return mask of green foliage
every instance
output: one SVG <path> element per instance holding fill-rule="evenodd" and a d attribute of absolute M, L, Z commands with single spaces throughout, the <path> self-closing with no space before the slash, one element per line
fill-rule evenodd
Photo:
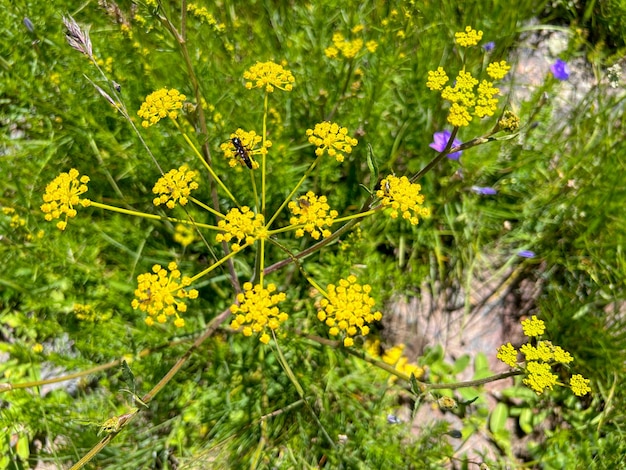
<path fill-rule="evenodd" d="M 619 468 L 626 453 L 622 422 L 626 324 L 623 317 L 626 294 L 624 149 L 624 95 L 601 83 L 562 106 L 561 83 L 549 77 L 526 99 L 511 104 L 523 123 L 520 132 L 464 149 L 461 164 L 445 159 L 419 180 L 432 216 L 415 226 L 377 212 L 331 244 L 294 264 L 291 257 L 314 244 L 309 238 L 280 237 L 281 246 L 266 244 L 268 261 L 286 260 L 287 267 L 267 275 L 288 297 L 283 307 L 290 315 L 269 347 L 213 321 L 234 303 L 233 283 L 259 279 L 259 258 L 251 248 L 233 257 L 233 277 L 226 263 L 193 283 L 199 298 L 189 302 L 183 330 L 169 323 L 148 327 L 132 303 L 138 275 L 175 261 L 184 276 L 201 272 L 225 255 L 212 232 L 184 247 L 174 241 L 176 223 L 168 217 L 214 225 L 216 217 L 189 207 L 170 210 L 152 205 L 152 188 L 162 172 L 185 164 L 202 173 L 196 199 L 225 209 L 233 206 L 168 119 L 144 130 L 136 113 L 150 92 L 166 87 L 179 90 L 193 106 L 184 110 L 177 121 L 197 149 L 206 149 L 214 171 L 243 205 L 254 206 L 255 190 L 247 167 L 230 168 L 219 147 L 239 128 L 262 135 L 264 118 L 272 145 L 266 205 L 271 216 L 317 156 L 304 133 L 325 119 L 344 125 L 359 142 L 341 165 L 332 158 L 314 168 L 297 193 L 327 194 L 329 205 L 343 215 L 356 213 L 389 173 L 412 176 L 438 155 L 429 147 L 433 133 L 446 127 L 447 105 L 424 85 L 428 71 L 444 65 L 457 73 L 462 61 L 453 34 L 471 24 L 497 45 L 488 58 L 480 47 L 467 56 L 478 63 L 511 59 L 524 21 L 542 12 L 545 4 L 494 1 L 444 2 L 263 2 L 206 4 L 217 23 L 188 11 L 184 49 L 159 16 L 181 27 L 180 2 L 161 2 L 158 8 L 130 2 L 16 2 L 1 0 L 3 41 L 0 47 L 0 207 L 0 255 L 4 265 L 0 279 L 0 371 L 13 390 L 0 389 L 0 468 L 29 468 L 44 460 L 58 467 L 79 461 L 101 438 L 113 437 L 93 462 L 100 468 L 250 467 L 265 468 L 439 468 L 450 464 L 471 468 L 485 449 L 462 449 L 465 439 L 487 434 L 500 454 L 492 465 L 517 466 L 524 459 L 543 468 Z M 480 381 L 493 376 L 487 356 L 470 350 L 451 361 L 441 345 L 429 348 L 415 361 L 427 374 L 415 378 L 437 388 L 421 389 L 421 382 L 392 378 L 384 360 L 394 344 L 372 355 L 359 337 L 353 350 L 327 341 L 328 329 L 317 318 L 310 280 L 322 287 L 353 274 L 369 285 L 383 315 L 395 297 L 429 287 L 435 292 L 463 288 L 469 313 L 473 284 L 487 264 L 500 274 L 515 266 L 514 292 L 525 281 L 542 287 L 528 310 L 544 319 L 551 340 L 575 356 L 574 369 L 592 380 L 593 396 L 578 398 L 562 387 L 538 396 L 517 379 L 491 403 L 482 385 L 454 388 L 462 380 Z M 133 217 L 94 206 L 81 208 L 62 233 L 39 210 L 47 183 L 72 167 L 89 176 L 89 199 L 127 210 L 163 216 L 161 220 Z M 621 30 L 618 2 L 591 2 L 568 9 L 579 25 L 602 25 L 598 43 L 572 42 L 569 53 L 593 58 L 595 70 L 602 75 L 603 41 Z M 257 62 L 283 63 L 296 79 L 293 91 L 272 93 L 266 110 L 262 90 L 246 90 L 242 74 Z M 89 31 L 95 59 L 103 74 L 82 54 L 68 46 L 61 17 L 69 13 Z M 335 34 L 378 44 L 351 60 L 326 56 Z M 496 119 L 475 120 L 457 135 L 464 143 L 491 131 Z M 495 197 L 476 195 L 471 186 L 497 188 Z M 534 250 L 538 257 L 523 262 L 516 254 L 521 249 Z M 182 357 L 184 365 L 147 399 Z M 421 412 L 433 418 L 415 430 L 413 418 Z M 130 120 L 99 91 L 125 104 Z M 271 228 L 290 225 L 285 210 Z M 212 328 L 218 328 L 197 347 L 191 345 Z M 41 382 L 76 373 L 72 380 Z M 559 381 L 572 375 L 564 365 Z"/>

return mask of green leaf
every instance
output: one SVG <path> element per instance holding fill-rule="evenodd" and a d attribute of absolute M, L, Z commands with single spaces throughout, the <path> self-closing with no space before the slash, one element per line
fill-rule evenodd
<path fill-rule="evenodd" d="M 377 164 L 376 159 L 373 154 L 373 152 L 371 144 L 368 144 L 367 164 L 370 171 L 370 191 L 374 190 L 377 183 L 378 183 L 379 169 Z"/>
<path fill-rule="evenodd" d="M 519 418 L 519 427 L 523 430 L 525 434 L 530 434 L 533 430 L 534 412 L 529 408 L 525 408 L 521 410 Z"/>
<path fill-rule="evenodd" d="M 505 430 L 506 421 L 509 416 L 508 410 L 508 406 L 503 403 L 498 403 L 491 414 L 489 422 L 489 426 L 490 430 L 494 435 Z"/>

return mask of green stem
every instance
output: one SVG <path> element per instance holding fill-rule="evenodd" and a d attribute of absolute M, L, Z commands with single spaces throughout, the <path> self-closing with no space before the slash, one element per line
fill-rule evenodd
<path fill-rule="evenodd" d="M 188 220 L 184 220 L 170 217 L 144 213 L 142 212 L 120 208 L 118 207 L 100 203 L 95 201 L 90 201 L 89 207 L 95 207 L 111 211 L 133 216 L 155 220 L 166 220 L 175 223 L 193 225 L 212 230 L 221 230 L 219 227 L 207 224 L 198 223 Z"/>

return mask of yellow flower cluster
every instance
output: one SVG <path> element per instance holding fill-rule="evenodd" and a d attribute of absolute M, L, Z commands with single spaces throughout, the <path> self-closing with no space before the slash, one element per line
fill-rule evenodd
<path fill-rule="evenodd" d="M 543 334 L 545 330 L 545 323 L 541 320 L 539 320 L 535 314 L 532 317 L 521 322 L 524 334 L 529 337 L 534 337 L 539 336 Z"/>
<path fill-rule="evenodd" d="M 499 62 L 494 62 L 489 64 L 486 69 L 487 73 L 492 79 L 497 80 L 501 80 L 507 74 L 511 67 L 504 60 Z"/>
<path fill-rule="evenodd" d="M 2 213 L 5 215 L 10 216 L 9 226 L 14 229 L 17 229 L 26 225 L 26 220 L 22 217 L 16 213 L 15 209 L 11 207 L 2 207 Z"/>
<path fill-rule="evenodd" d="M 380 359 L 387 364 L 394 366 L 395 370 L 410 377 L 412 375 L 418 379 L 423 376 L 424 372 L 423 368 L 415 364 L 410 363 L 407 357 L 403 355 L 405 347 L 405 344 L 399 344 L 384 351 L 381 358 L 380 354 L 381 350 L 380 345 L 380 340 L 368 341 L 365 344 L 365 348 L 370 355 L 376 359 Z M 390 382 L 394 382 L 397 376 L 391 376 L 389 379 Z"/>
<path fill-rule="evenodd" d="M 236 132 L 231 134 L 229 140 L 220 145 L 220 149 L 224 152 L 224 156 L 228 161 L 229 167 L 234 167 L 238 165 L 250 166 L 254 169 L 259 169 L 259 164 L 253 158 L 254 155 L 267 155 L 269 149 L 272 145 L 271 140 L 266 140 L 262 147 L 256 149 L 255 147 L 262 141 L 262 137 L 254 131 L 245 131 L 239 127 Z M 234 137 L 240 140 L 241 149 L 237 149 L 233 142 Z M 249 165 L 242 157 L 247 158 L 251 164 Z M 243 156 L 241 152 L 245 152 Z"/>
<path fill-rule="evenodd" d="M 227 27 L 222 23 L 218 23 L 214 16 L 210 13 L 206 7 L 200 7 L 192 3 L 187 4 L 187 11 L 191 13 L 197 17 L 202 19 L 208 23 L 212 27 L 214 31 L 219 32 L 223 32 Z"/>
<path fill-rule="evenodd" d="M 174 208 L 177 202 L 184 206 L 188 201 L 188 197 L 192 190 L 198 189 L 198 183 L 192 180 L 196 176 L 197 172 L 189 169 L 186 165 L 182 165 L 179 169 L 173 169 L 160 178 L 152 189 L 153 193 L 160 196 L 153 199 L 154 205 L 158 206 L 164 204 L 170 209 Z"/>
<path fill-rule="evenodd" d="M 181 224 L 176 224 L 173 240 L 185 247 L 189 246 L 195 239 L 195 233 L 194 229 L 191 225 Z"/>
<path fill-rule="evenodd" d="M 357 140 L 347 135 L 349 130 L 345 127 L 341 128 L 338 124 L 325 121 L 324 122 L 316 124 L 314 129 L 307 129 L 306 133 L 309 142 L 317 147 L 315 151 L 317 156 L 323 155 L 325 151 L 332 157 L 335 157 L 338 162 L 343 162 L 344 158 L 343 152 L 348 154 L 352 152 L 352 148 L 358 144 Z"/>
<path fill-rule="evenodd" d="M 216 235 L 216 241 L 219 242 L 225 241 L 230 242 L 234 237 L 238 243 L 231 244 L 231 248 L 233 252 L 238 251 L 246 246 L 251 245 L 257 238 L 265 238 L 267 235 L 267 230 L 264 225 L 264 218 L 262 214 L 256 214 L 251 211 L 249 207 L 245 206 L 240 209 L 236 208 L 231 209 L 222 220 L 218 221 L 218 228 L 224 232 Z"/>
<path fill-rule="evenodd" d="M 467 26 L 463 32 L 459 32 L 455 33 L 455 42 L 463 47 L 467 47 L 476 45 L 482 38 L 484 32 L 474 30 L 471 26 Z"/>
<path fill-rule="evenodd" d="M 294 217 L 290 217 L 290 225 L 296 225 L 305 224 L 302 228 L 296 230 L 296 237 L 302 237 L 306 231 L 317 241 L 321 236 L 325 238 L 331 235 L 331 231 L 326 227 L 330 227 L 339 213 L 335 210 L 330 210 L 330 206 L 328 205 L 326 196 L 316 196 L 311 190 L 304 195 L 300 197 L 297 202 L 291 201 L 288 206 Z"/>
<path fill-rule="evenodd" d="M 349 59 L 354 58 L 360 51 L 363 47 L 363 40 L 359 38 L 350 41 L 346 40 L 342 33 L 337 32 L 333 34 L 332 42 L 333 40 L 333 45 L 325 49 L 325 55 L 330 58 L 336 58 L 340 52 L 345 57 Z M 369 41 L 367 46 L 369 51 L 374 52 L 377 46 L 377 44 L 373 41 Z"/>
<path fill-rule="evenodd" d="M 187 306 L 182 300 L 186 298 L 193 299 L 198 298 L 198 291 L 194 289 L 188 291 L 184 288 L 191 284 L 191 278 L 182 276 L 175 262 L 170 262 L 166 270 L 157 264 L 152 267 L 152 273 L 140 274 L 137 279 L 138 285 L 134 293 L 135 297 L 131 304 L 134 309 L 138 309 L 148 314 L 145 320 L 146 324 L 150 326 L 154 324 L 154 319 L 160 323 L 165 323 L 168 316 L 176 316 L 174 323 L 176 327 L 183 327 L 185 322 L 178 314 L 186 312 Z"/>
<path fill-rule="evenodd" d="M 265 288 L 259 284 L 254 286 L 249 281 L 243 285 L 244 292 L 237 295 L 237 300 L 238 304 L 234 304 L 229 308 L 235 317 L 230 326 L 234 329 L 242 329 L 243 336 L 252 336 L 253 333 L 259 333 L 268 328 L 274 331 L 285 321 L 288 319 L 287 313 L 281 312 L 277 305 L 286 299 L 285 293 L 272 294 L 277 290 L 275 284 L 270 284 Z M 270 336 L 267 332 L 263 332 L 259 339 L 263 344 L 268 344 L 270 340 Z"/>
<path fill-rule="evenodd" d="M 513 112 L 509 110 L 505 110 L 503 115 L 498 122 L 498 129 L 508 132 L 514 132 L 518 130 L 520 125 L 520 118 Z"/>
<path fill-rule="evenodd" d="M 74 304 L 73 309 L 75 315 L 77 319 L 82 321 L 94 323 L 96 322 L 109 320 L 112 316 L 111 312 L 101 313 L 95 310 L 92 305 L 86 304 Z"/>
<path fill-rule="evenodd" d="M 438 67 L 437 70 L 428 72 L 428 79 L 426 84 L 429 89 L 433 91 L 438 91 L 442 90 L 444 85 L 448 82 L 449 79 L 445 71 L 442 67 Z"/>
<path fill-rule="evenodd" d="M 552 389 L 557 383 L 558 376 L 552 373 L 551 366 L 557 364 L 567 365 L 573 361 L 571 354 L 558 346 L 554 346 L 550 341 L 537 340 L 535 345 L 528 343 L 523 344 L 519 350 L 524 357 L 525 366 L 520 365 L 517 361 L 518 352 L 510 342 L 498 348 L 496 357 L 512 368 L 523 367 L 526 375 L 522 381 L 539 395 L 547 389 Z M 545 330 L 545 324 L 534 315 L 529 319 L 522 321 L 523 333 L 530 338 L 535 338 L 542 335 Z M 576 395 L 581 396 L 591 391 L 588 385 L 590 381 L 575 373 L 570 380 L 570 387 Z"/>
<path fill-rule="evenodd" d="M 481 118 L 487 116 L 493 116 L 497 108 L 499 89 L 493 86 L 493 82 L 486 80 L 480 82 L 464 69 L 460 71 L 454 82 L 454 86 L 444 86 L 450 80 L 445 71 L 441 66 L 434 71 L 429 71 L 426 86 L 431 90 L 441 92 L 441 97 L 451 103 L 447 121 L 455 127 L 468 126 L 474 116 Z M 477 44 L 482 37 L 482 32 L 473 30 L 469 25 L 464 32 L 456 33 L 456 42 L 465 47 Z M 485 70 L 492 80 L 500 80 L 509 72 L 510 66 L 504 61 L 490 63 Z"/>
<path fill-rule="evenodd" d="M 381 187 L 376 194 L 381 200 L 381 204 L 392 209 L 390 214 L 392 218 L 397 218 L 400 213 L 404 219 L 409 220 L 412 225 L 417 225 L 420 217 L 430 217 L 430 209 L 423 207 L 424 195 L 420 194 L 421 186 L 415 183 L 411 183 L 405 175 L 400 178 L 393 175 L 389 175 L 381 181 Z"/>
<path fill-rule="evenodd" d="M 353 274 L 346 279 L 340 279 L 338 287 L 330 283 L 327 287 L 326 298 L 321 300 L 317 318 L 328 326 L 330 336 L 337 336 L 342 332 L 346 335 L 343 342 L 345 347 L 351 347 L 354 343 L 353 337 L 359 334 L 366 336 L 369 332 L 368 324 L 383 319 L 380 311 L 371 312 L 375 302 L 369 295 L 371 288 L 368 284 L 362 286 L 357 283 L 357 279 Z"/>
<path fill-rule="evenodd" d="M 168 117 L 172 119 L 176 119 L 186 97 L 175 89 L 163 88 L 148 95 L 137 113 L 141 117 L 143 118 L 142 125 L 145 129 L 157 123 L 163 118 Z"/>
<path fill-rule="evenodd" d="M 75 207 L 79 206 L 86 207 L 91 204 L 91 200 L 79 198 L 88 190 L 87 185 L 89 181 L 89 177 L 85 176 L 79 177 L 79 173 L 76 169 L 72 169 L 67 173 L 62 173 L 49 183 L 46 187 L 43 197 L 44 204 L 39 207 L 45 215 L 45 220 L 50 221 L 54 219 L 60 218 L 64 213 L 65 217 L 63 221 L 59 221 L 56 225 L 58 229 L 63 230 L 67 227 L 67 219 L 75 217 L 77 212 Z"/>
<path fill-rule="evenodd" d="M 247 89 L 258 88 L 265 88 L 266 93 L 273 92 L 275 87 L 284 91 L 292 91 L 295 79 L 291 72 L 285 69 L 280 65 L 270 61 L 268 62 L 258 62 L 248 70 L 244 72 L 243 77 L 247 81 L 245 85 Z"/>

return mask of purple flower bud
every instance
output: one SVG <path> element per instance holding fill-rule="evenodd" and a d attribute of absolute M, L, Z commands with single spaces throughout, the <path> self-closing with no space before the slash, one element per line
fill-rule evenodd
<path fill-rule="evenodd" d="M 497 194 L 497 190 L 493 188 L 489 187 L 485 187 L 473 186 L 472 185 L 471 190 L 477 194 L 482 195 L 493 195 Z"/>
<path fill-rule="evenodd" d="M 536 255 L 533 251 L 529 250 L 520 250 L 517 254 L 518 256 L 526 258 L 534 258 Z"/>
<path fill-rule="evenodd" d="M 569 68 L 566 62 L 559 58 L 555 62 L 551 67 L 551 71 L 554 77 L 561 81 L 569 79 L 570 72 Z"/>
<path fill-rule="evenodd" d="M 492 51 L 495 47 L 495 42 L 491 41 L 486 43 L 481 47 L 487 52 L 488 52 Z"/>
<path fill-rule="evenodd" d="M 24 17 L 23 19 L 23 23 L 28 30 L 29 32 L 33 33 L 34 31 L 34 26 L 32 22 L 28 17 Z"/>
<path fill-rule="evenodd" d="M 447 130 L 441 132 L 437 132 L 433 134 L 433 142 L 429 146 L 438 152 L 442 152 L 445 148 L 449 140 L 450 140 L 451 132 Z M 457 151 L 447 155 L 447 158 L 454 160 L 459 160 L 461 155 L 462 151 Z M 455 138 L 452 145 L 452 148 L 459 146 L 463 143 Z"/>

